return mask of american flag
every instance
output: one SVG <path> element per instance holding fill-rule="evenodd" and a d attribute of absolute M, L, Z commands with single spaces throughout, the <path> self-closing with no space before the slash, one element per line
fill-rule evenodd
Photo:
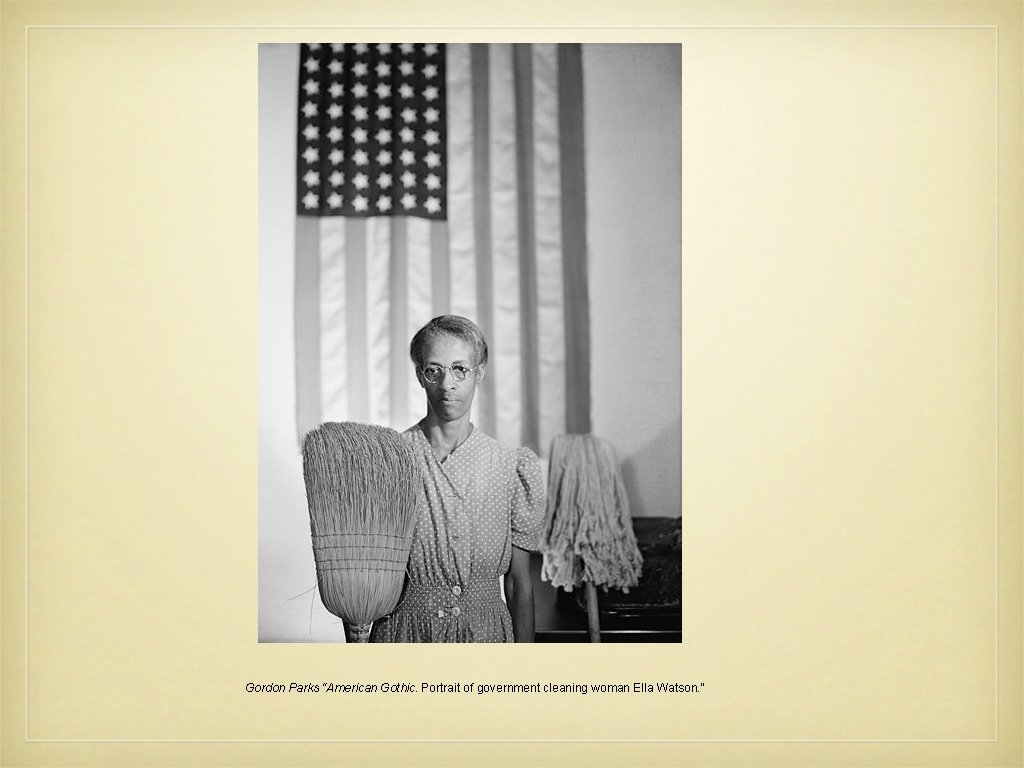
<path fill-rule="evenodd" d="M 445 52 L 441 44 L 302 44 L 300 56 L 300 93 L 297 180 L 299 214 L 359 216 L 404 214 L 443 220 L 446 216 Z"/>
<path fill-rule="evenodd" d="M 582 57 L 579 45 L 537 44 L 313 43 L 299 47 L 296 162 L 296 316 L 297 404 L 299 435 L 323 421 L 355 420 L 403 429 L 423 416 L 426 406 L 406 351 L 413 333 L 434 315 L 463 314 L 483 328 L 491 349 L 489 369 L 477 393 L 473 418 L 482 429 L 508 445 L 526 445 L 544 454 L 555 434 L 590 431 L 589 338 L 585 228 Z"/>

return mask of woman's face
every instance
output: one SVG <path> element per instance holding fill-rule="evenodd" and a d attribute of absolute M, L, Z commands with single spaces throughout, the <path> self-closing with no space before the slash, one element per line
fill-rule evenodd
<path fill-rule="evenodd" d="M 483 373 L 483 366 L 468 373 L 462 382 L 456 381 L 450 366 L 457 365 L 470 369 L 476 364 L 471 346 L 461 339 L 445 334 L 432 337 L 423 348 L 422 359 L 422 368 L 437 366 L 443 368 L 440 380 L 435 383 L 427 381 L 423 376 L 421 370 L 417 370 L 417 377 L 426 394 L 429 411 L 444 423 L 458 420 L 469 413 L 477 384 Z"/>

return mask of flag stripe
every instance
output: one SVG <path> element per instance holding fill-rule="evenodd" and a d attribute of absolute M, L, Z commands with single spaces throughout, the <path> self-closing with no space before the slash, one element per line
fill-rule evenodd
<path fill-rule="evenodd" d="M 431 262 L 433 266 L 432 275 L 433 316 L 451 313 L 449 288 L 450 282 L 450 268 L 448 250 L 448 228 L 444 222 L 432 222 L 429 233 L 430 243 Z"/>
<path fill-rule="evenodd" d="M 518 219 L 520 308 L 521 398 L 522 406 L 520 443 L 535 450 L 539 450 L 539 388 L 536 265 L 535 242 L 534 125 L 534 111 L 532 49 L 531 44 L 515 44 L 513 48 L 514 59 L 516 115 L 516 177 L 519 190 L 519 214 Z"/>
<path fill-rule="evenodd" d="M 296 373 L 296 413 L 300 445 L 307 431 L 321 423 L 320 400 L 321 375 L 320 366 L 319 263 L 319 219 L 299 215 L 296 220 L 296 241 L 294 297 Z"/>
<path fill-rule="evenodd" d="M 559 47 L 558 59 L 560 106 L 559 119 L 560 137 L 563 262 L 566 333 L 566 380 L 567 400 L 566 431 L 570 433 L 590 433 L 590 388 L 589 365 L 590 354 L 588 282 L 586 256 L 586 215 L 583 114 L 582 54 L 580 44 L 564 44 Z"/>
<path fill-rule="evenodd" d="M 408 224 L 410 220 L 404 216 L 395 216 L 390 219 L 391 252 L 390 271 L 390 348 L 397 353 L 389 356 L 390 408 L 390 423 L 402 423 L 407 422 L 408 404 L 408 389 L 402 385 L 407 364 L 402 355 L 398 353 L 403 347 L 408 325 L 408 312 L 410 285 L 408 281 L 408 236 Z"/>
<path fill-rule="evenodd" d="M 450 292 L 449 312 L 481 322 L 477 308 L 477 278 L 474 211 L 474 138 L 473 134 L 474 100 L 470 67 L 470 46 L 466 44 L 448 44 L 447 84 L 448 155 L 449 159 L 448 220 Z"/>
<path fill-rule="evenodd" d="M 565 357 L 565 326 L 563 297 L 560 184 L 560 161 L 558 127 L 557 52 L 555 44 L 533 44 L 535 228 L 538 368 L 539 411 L 538 418 L 538 442 L 540 451 L 546 453 L 554 437 L 565 431 L 566 408 Z"/>
<path fill-rule="evenodd" d="M 366 326 L 367 311 L 366 226 L 367 219 L 358 217 L 345 218 L 346 260 L 348 281 L 346 285 L 346 313 L 348 328 L 348 339 L 347 376 L 349 388 L 349 413 L 352 420 L 365 420 L 369 410 L 369 383 L 367 377 L 367 366 L 368 356 Z"/>
<path fill-rule="evenodd" d="M 474 244 L 476 252 L 477 282 L 477 317 L 471 317 L 481 328 L 487 337 L 493 339 L 492 267 L 491 260 L 491 220 L 489 138 L 490 119 L 489 114 L 490 86 L 488 46 L 484 44 L 471 44 L 471 69 L 474 195 Z M 492 372 L 485 376 L 477 393 L 477 409 L 481 428 L 489 435 L 496 435 L 495 391 L 495 376 Z"/>
<path fill-rule="evenodd" d="M 369 408 L 367 421 L 376 425 L 390 422 L 390 378 L 389 374 L 390 346 L 389 330 L 390 324 L 390 291 L 389 282 L 391 255 L 390 219 L 385 217 L 369 217 L 367 221 L 367 286 L 369 303 L 367 309 L 367 341 L 369 353 L 366 369 L 369 391 Z"/>
<path fill-rule="evenodd" d="M 435 315 L 432 297 L 431 269 L 432 255 L 431 230 L 441 224 L 418 218 L 410 218 L 408 246 L 409 315 L 403 347 L 395 350 L 394 356 L 401 359 L 404 365 L 402 382 L 408 394 L 409 409 L 408 422 L 397 422 L 404 426 L 419 420 L 426 412 L 423 390 L 419 386 L 412 369 L 411 362 L 406 351 L 414 334 Z"/>
<path fill-rule="evenodd" d="M 346 292 L 346 271 L 345 228 L 343 218 L 320 218 L 319 297 L 320 321 L 321 421 L 342 421 L 348 419 L 348 396 L 346 384 L 345 367 L 347 344 L 347 327 L 345 322 Z"/>
<path fill-rule="evenodd" d="M 492 44 L 491 49 L 490 74 L 491 102 L 490 144 L 491 180 L 491 219 L 493 270 L 493 305 L 494 317 L 492 333 L 497 424 L 495 437 L 502 443 L 517 444 L 521 436 L 521 388 L 518 211 L 518 192 L 516 184 L 516 131 L 514 77 L 511 44 Z"/>

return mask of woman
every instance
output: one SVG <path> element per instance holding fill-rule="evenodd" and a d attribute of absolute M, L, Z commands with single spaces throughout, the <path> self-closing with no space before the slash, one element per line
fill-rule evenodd
<path fill-rule="evenodd" d="M 528 552 L 536 548 L 544 513 L 544 495 L 537 456 L 527 448 L 508 450 L 470 423 L 470 412 L 476 388 L 485 375 L 488 356 L 486 340 L 478 327 L 466 318 L 447 314 L 433 319 L 413 337 L 409 350 L 418 380 L 426 395 L 427 416 L 404 433 L 413 444 L 423 478 L 423 491 L 402 598 L 394 613 L 374 623 L 372 642 L 532 642 L 534 638 L 534 606 Z M 502 601 L 498 579 L 503 576 L 507 605 Z"/>

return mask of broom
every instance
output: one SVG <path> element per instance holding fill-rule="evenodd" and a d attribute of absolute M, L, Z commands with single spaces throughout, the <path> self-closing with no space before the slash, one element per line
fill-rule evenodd
<path fill-rule="evenodd" d="M 415 525 L 419 473 L 410 444 L 397 432 L 388 428 L 350 422 L 326 422 L 307 434 L 303 443 L 303 468 L 313 548 L 320 594 L 325 607 L 344 622 L 348 642 L 368 642 L 372 623 L 394 610 L 400 598 Z"/>

